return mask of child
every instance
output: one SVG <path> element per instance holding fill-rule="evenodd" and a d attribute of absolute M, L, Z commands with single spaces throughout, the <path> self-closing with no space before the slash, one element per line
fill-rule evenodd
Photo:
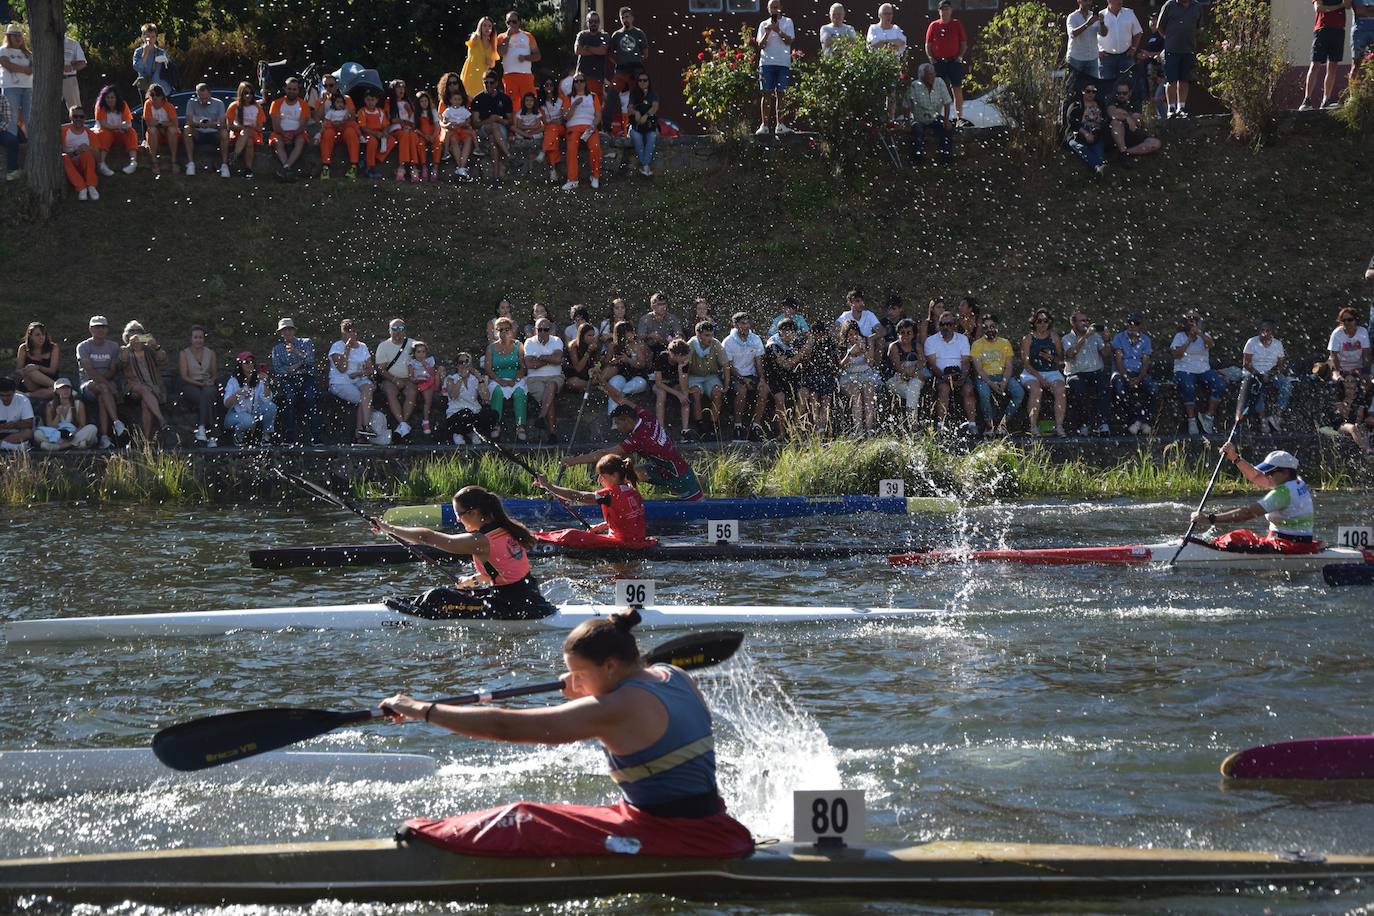
<path fill-rule="evenodd" d="M 419 162 L 418 148 L 418 135 L 416 131 L 416 115 L 414 105 L 409 99 L 404 81 L 394 80 L 390 85 L 385 111 L 389 124 L 387 129 L 398 156 L 395 180 L 417 182 L 419 178 L 415 169 Z"/>
<path fill-rule="evenodd" d="M 425 161 L 427 157 L 431 160 L 427 170 L 427 177 L 430 182 L 438 181 L 438 168 L 442 158 L 443 148 L 438 123 L 438 113 L 428 92 L 420 91 L 415 94 L 415 111 L 417 119 L 416 149 L 422 178 L 426 177 Z"/>
<path fill-rule="evenodd" d="M 376 91 L 369 88 L 365 92 L 363 109 L 357 113 L 357 118 L 361 139 L 366 146 L 365 160 L 367 166 L 366 177 L 375 180 L 381 177 L 376 164 L 385 158 L 389 150 L 386 128 L 386 113 L 379 106 L 380 98 Z"/>
<path fill-rule="evenodd" d="M 495 429 L 497 418 L 494 411 L 484 403 L 489 400 L 489 390 L 486 380 L 472 372 L 472 356 L 465 352 L 457 355 L 454 374 L 448 376 L 445 381 L 445 390 L 448 400 L 443 432 L 452 436 L 453 445 L 463 445 L 470 441 L 475 446 L 481 441 L 474 431 L 480 429 L 489 436 Z"/>
<path fill-rule="evenodd" d="M 98 432 L 96 425 L 87 423 L 85 405 L 81 399 L 73 397 L 73 386 L 67 378 L 58 378 L 54 383 L 52 399 L 47 406 L 45 414 L 45 424 L 37 428 L 35 437 L 42 449 L 52 451 L 74 448 L 90 448 L 96 443 Z"/>
<path fill-rule="evenodd" d="M 436 367 L 435 358 L 429 354 L 428 345 L 422 341 L 414 341 L 412 345 L 412 357 L 410 363 L 410 378 L 422 396 L 422 432 L 427 435 L 432 432 L 430 416 L 434 392 L 440 388 L 439 378 L 443 376 L 443 367 Z"/>
<path fill-rule="evenodd" d="M 540 107 L 544 125 L 542 149 L 538 156 L 539 161 L 547 160 L 550 166 L 550 182 L 558 182 L 557 164 L 562 160 L 561 144 L 566 131 L 564 125 L 566 113 L 557 80 L 549 76 L 544 82 L 540 96 Z"/>
<path fill-rule="evenodd" d="M 338 90 L 326 94 L 323 122 L 319 138 L 321 161 L 324 168 L 322 179 L 327 180 L 333 176 L 332 160 L 335 141 L 339 136 L 343 137 L 350 165 L 344 177 L 354 179 L 359 165 L 360 137 L 357 117 L 346 94 Z"/>
<path fill-rule="evenodd" d="M 515 137 L 521 139 L 543 139 L 544 122 L 542 114 L 539 110 L 537 99 L 534 93 L 528 92 L 522 97 L 519 111 L 516 115 L 513 130 Z"/>
<path fill-rule="evenodd" d="M 63 166 L 69 181 L 77 190 L 79 200 L 98 200 L 99 196 L 95 154 L 93 149 L 92 136 L 87 128 L 83 107 L 74 105 L 70 110 L 70 123 L 61 127 L 61 137 Z"/>
<path fill-rule="evenodd" d="M 447 149 L 455 165 L 454 173 L 457 178 L 465 180 L 470 178 L 467 167 L 475 137 L 472 127 L 472 114 L 468 107 L 469 100 L 461 82 L 454 81 L 449 84 L 441 113 L 442 133 L 442 143 Z"/>
<path fill-rule="evenodd" d="M 152 172 L 155 177 L 160 175 L 160 166 L 158 160 L 159 145 L 165 145 L 169 152 L 172 173 L 175 174 L 177 169 L 177 157 L 180 135 L 177 112 L 174 106 L 169 103 L 161 85 L 154 83 L 148 89 L 143 110 L 143 117 L 145 128 L 145 141 L 149 154 Z"/>

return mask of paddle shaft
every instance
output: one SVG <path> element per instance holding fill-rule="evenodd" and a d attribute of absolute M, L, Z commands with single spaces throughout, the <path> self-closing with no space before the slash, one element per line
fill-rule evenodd
<path fill-rule="evenodd" d="M 591 387 L 590 381 L 585 390 L 575 418 L 574 426 L 569 441 L 568 450 L 575 453 L 573 448 L 577 440 L 577 435 L 584 410 L 589 399 Z M 560 486 L 568 466 L 560 464 L 555 477 L 555 484 Z"/>
<path fill-rule="evenodd" d="M 533 478 L 537 478 L 541 476 L 537 471 L 521 458 L 507 449 L 499 442 L 485 435 L 480 430 L 476 433 L 505 458 L 524 470 Z M 566 499 L 551 493 L 553 497 L 578 523 L 584 529 L 590 531 L 591 527 Z"/>
<path fill-rule="evenodd" d="M 1248 411 L 1247 394 L 1247 388 L 1248 380 L 1242 383 L 1238 398 L 1237 410 L 1233 426 L 1223 447 L 1233 442 L 1243 418 Z M 1198 505 L 1196 512 L 1201 512 L 1210 496 L 1226 458 L 1224 453 L 1218 460 Z M 1190 519 L 1190 523 L 1175 554 L 1171 557 L 1167 565 L 1174 566 L 1177 560 L 1189 542 L 1195 530 L 1197 524 L 1195 520 Z"/>

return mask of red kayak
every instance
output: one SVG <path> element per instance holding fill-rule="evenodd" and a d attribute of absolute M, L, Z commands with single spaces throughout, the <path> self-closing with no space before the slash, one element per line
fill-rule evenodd
<path fill-rule="evenodd" d="M 889 564 L 896 566 L 907 566 L 969 561 L 986 562 L 1006 562 L 1045 565 L 1070 565 L 1089 564 L 1112 565 L 1141 565 L 1150 563 L 1154 557 L 1155 547 L 1134 545 L 1127 546 L 1027 549 L 994 549 L 963 552 L 943 550 L 904 553 L 888 556 Z"/>
<path fill-rule="evenodd" d="M 1230 755 L 1221 763 L 1220 774 L 1229 779 L 1280 779 L 1301 780 L 1374 779 L 1374 735 L 1342 736 L 1295 740 L 1254 747 Z"/>

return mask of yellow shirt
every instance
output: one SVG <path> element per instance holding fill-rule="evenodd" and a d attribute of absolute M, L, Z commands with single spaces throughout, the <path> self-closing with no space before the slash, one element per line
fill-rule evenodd
<path fill-rule="evenodd" d="M 981 336 L 972 343 L 970 348 L 972 361 L 977 365 L 980 361 L 984 373 L 994 377 L 1002 375 L 1006 366 L 1013 356 L 1013 351 L 1010 343 L 1007 339 L 998 337 L 990 342 L 985 336 Z"/>
<path fill-rule="evenodd" d="M 498 60 L 494 44 L 483 45 L 479 38 L 471 37 L 466 42 L 467 54 L 460 75 L 469 99 L 484 90 L 483 79 L 484 75 Z"/>

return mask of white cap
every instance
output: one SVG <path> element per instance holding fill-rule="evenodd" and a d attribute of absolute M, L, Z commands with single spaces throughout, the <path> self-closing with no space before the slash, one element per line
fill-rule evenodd
<path fill-rule="evenodd" d="M 1295 471 L 1299 469 L 1299 461 L 1287 451 L 1277 450 L 1269 453 L 1262 462 L 1255 466 L 1260 473 L 1267 473 L 1276 469 L 1285 469 Z"/>
<path fill-rule="evenodd" d="M 295 324 L 293 318 L 281 318 L 276 329 L 280 331 L 286 328 L 295 328 Z"/>

